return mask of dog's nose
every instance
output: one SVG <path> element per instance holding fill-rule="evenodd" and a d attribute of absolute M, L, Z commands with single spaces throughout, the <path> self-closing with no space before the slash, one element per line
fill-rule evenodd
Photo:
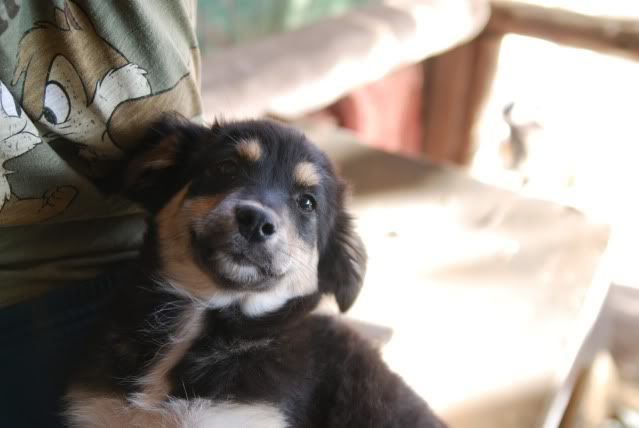
<path fill-rule="evenodd" d="M 266 210 L 257 206 L 245 204 L 247 205 L 237 205 L 235 212 L 237 222 L 239 230 L 242 236 L 252 243 L 258 243 L 266 241 L 276 233 L 276 227 L 273 215 Z"/>

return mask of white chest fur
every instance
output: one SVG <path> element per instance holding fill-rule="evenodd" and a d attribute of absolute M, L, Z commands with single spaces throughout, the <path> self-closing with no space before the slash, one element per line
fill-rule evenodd
<path fill-rule="evenodd" d="M 204 399 L 185 400 L 181 399 L 172 399 L 151 407 L 142 407 L 132 404 L 121 398 L 92 396 L 85 392 L 75 391 L 70 394 L 71 402 L 67 412 L 68 420 L 71 427 L 104 428 L 108 427 L 127 428 L 142 428 L 151 427 L 174 428 L 282 428 L 288 426 L 284 414 L 275 407 L 267 404 L 259 403 L 249 405 L 230 402 L 216 402 Z"/>

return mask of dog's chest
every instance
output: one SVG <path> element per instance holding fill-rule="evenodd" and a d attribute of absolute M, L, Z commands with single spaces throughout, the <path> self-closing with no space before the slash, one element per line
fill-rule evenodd
<path fill-rule="evenodd" d="M 220 340 L 211 330 L 204 313 L 200 310 L 190 308 L 183 311 L 177 311 L 169 328 L 171 340 L 159 349 L 151 363 L 131 381 L 138 386 L 137 391 L 109 395 L 78 385 L 68 393 L 67 417 L 73 427 L 138 427 L 157 426 L 170 428 L 195 427 L 259 427 L 276 428 L 289 426 L 285 416 L 276 403 L 287 403 L 290 391 L 300 391 L 299 385 L 293 385 L 290 374 L 292 367 L 288 358 L 284 358 L 285 362 L 280 361 L 286 353 L 267 351 L 280 348 L 273 345 L 274 338 L 251 340 Z"/>
<path fill-rule="evenodd" d="M 273 406 L 261 403 L 249 404 L 243 404 L 202 399 L 185 400 L 181 399 L 174 399 L 155 405 L 144 405 L 144 403 L 132 403 L 119 398 L 100 396 L 92 396 L 79 393 L 77 399 L 73 400 L 68 410 L 69 422 L 72 427 L 112 427 L 133 428 L 154 426 L 168 428 L 216 428 L 239 427 L 251 428 L 255 427 L 274 428 L 283 428 L 288 426 L 285 416 L 280 410 Z"/>

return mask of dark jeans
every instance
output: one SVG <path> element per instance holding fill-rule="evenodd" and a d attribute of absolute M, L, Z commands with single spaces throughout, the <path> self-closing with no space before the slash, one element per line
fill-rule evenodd
<path fill-rule="evenodd" d="M 3 342 L 0 348 L 0 427 L 7 428 L 30 427 L 63 427 L 60 416 L 62 399 L 75 363 L 83 357 L 84 346 L 99 318 L 100 311 L 112 296 L 115 288 L 114 280 L 109 276 L 103 276 L 93 280 L 68 286 L 37 299 L 0 309 L 0 334 Z"/>

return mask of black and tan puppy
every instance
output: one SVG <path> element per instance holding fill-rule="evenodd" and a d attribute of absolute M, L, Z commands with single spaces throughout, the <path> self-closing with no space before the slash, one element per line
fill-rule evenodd
<path fill-rule="evenodd" d="M 201 127 L 172 118 L 155 124 L 137 150 L 129 156 L 120 175 L 125 195 L 144 206 L 149 214 L 148 231 L 140 264 L 117 278 L 125 285 L 110 310 L 103 330 L 67 395 L 69 424 L 82 427 L 443 427 L 425 403 L 388 368 L 370 345 L 334 318 L 310 314 L 322 294 L 333 294 L 343 312 L 349 308 L 359 292 L 365 269 L 365 252 L 343 205 L 344 188 L 325 155 L 294 130 L 266 121 L 248 121 Z"/>

